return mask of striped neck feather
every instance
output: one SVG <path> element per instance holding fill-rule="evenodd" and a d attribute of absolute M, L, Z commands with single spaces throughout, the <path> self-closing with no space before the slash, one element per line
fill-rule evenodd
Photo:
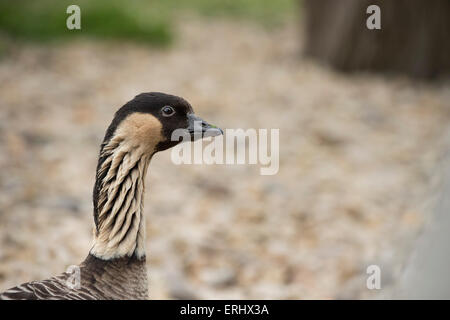
<path fill-rule="evenodd" d="M 145 258 L 145 227 L 143 211 L 144 180 L 151 156 L 145 149 L 128 141 L 120 136 L 116 136 L 103 145 L 97 170 L 96 183 L 94 189 L 94 216 L 96 227 L 94 234 L 94 243 L 90 253 L 99 258 L 105 260 L 135 256 L 140 259 Z"/>

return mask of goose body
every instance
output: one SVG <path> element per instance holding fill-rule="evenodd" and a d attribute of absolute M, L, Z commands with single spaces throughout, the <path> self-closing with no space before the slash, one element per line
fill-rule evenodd
<path fill-rule="evenodd" d="M 97 258 L 93 255 L 89 254 L 85 261 L 79 265 L 80 278 L 81 282 L 78 287 L 74 286 L 71 278 L 74 274 L 65 273 L 40 281 L 34 281 L 22 284 L 12 288 L 0 294 L 0 299 L 29 300 L 85 300 L 140 299 L 148 299 L 148 290 L 147 275 L 145 259 L 138 259 L 134 257 L 119 258 L 110 260 L 104 260 Z"/>
<path fill-rule="evenodd" d="M 186 130 L 190 139 L 221 134 L 221 130 L 211 126 L 196 116 L 188 102 L 180 97 L 155 92 L 140 94 L 117 111 L 112 122 L 108 128 L 101 147 L 93 193 L 94 215 L 95 228 L 93 245 L 86 259 L 69 273 L 63 273 L 45 280 L 28 282 L 9 289 L 0 294 L 1 299 L 148 299 L 148 291 L 145 248 L 145 218 L 143 214 L 143 196 L 145 189 L 144 179 L 151 159 L 156 152 L 165 150 L 178 144 L 179 140 L 173 141 L 172 136 L 173 132 L 178 129 Z"/>

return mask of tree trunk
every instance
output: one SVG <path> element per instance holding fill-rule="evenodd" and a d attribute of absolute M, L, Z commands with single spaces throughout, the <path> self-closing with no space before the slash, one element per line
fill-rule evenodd
<path fill-rule="evenodd" d="M 318 59 L 340 70 L 348 72 L 355 71 L 373 71 L 403 73 L 411 76 L 430 79 L 450 74 L 450 0 L 384 0 L 304 0 L 304 4 L 306 23 L 306 35 L 305 54 Z M 369 30 L 366 25 L 366 20 L 371 14 L 366 13 L 367 6 L 377 4 L 381 10 L 381 29 Z"/>

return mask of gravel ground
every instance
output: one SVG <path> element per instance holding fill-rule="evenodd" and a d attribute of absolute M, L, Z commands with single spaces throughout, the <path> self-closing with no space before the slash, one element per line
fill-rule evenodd
<path fill-rule="evenodd" d="M 180 24 L 178 41 L 172 48 L 163 50 L 131 45 L 99 44 L 81 41 L 50 47 L 36 46 L 15 48 L 13 54 L 0 62 L 0 290 L 27 281 L 45 278 L 83 260 L 90 247 L 92 224 L 91 194 L 99 145 L 115 110 L 139 92 L 160 91 L 181 95 L 190 101 L 198 114 L 223 128 L 280 128 L 280 171 L 274 176 L 259 176 L 259 166 L 244 165 L 175 165 L 170 162 L 170 152 L 161 153 L 152 161 L 147 179 L 146 205 L 148 266 L 151 298 L 289 298 L 373 298 L 384 294 L 366 290 L 366 266 L 377 263 L 382 269 L 382 287 L 387 289 L 394 283 L 430 211 L 439 186 L 438 166 L 450 142 L 445 132 L 450 122 L 450 82 L 424 84 L 405 79 L 365 75 L 344 76 L 299 58 L 299 35 L 294 24 L 270 31 L 255 26 L 226 21 L 209 21 L 190 19 Z"/>

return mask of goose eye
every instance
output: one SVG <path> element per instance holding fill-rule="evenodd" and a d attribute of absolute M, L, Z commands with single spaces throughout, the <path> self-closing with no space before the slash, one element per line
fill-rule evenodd
<path fill-rule="evenodd" d="M 175 112 L 175 110 L 170 106 L 164 106 L 162 109 L 162 115 L 166 117 L 172 116 Z"/>

